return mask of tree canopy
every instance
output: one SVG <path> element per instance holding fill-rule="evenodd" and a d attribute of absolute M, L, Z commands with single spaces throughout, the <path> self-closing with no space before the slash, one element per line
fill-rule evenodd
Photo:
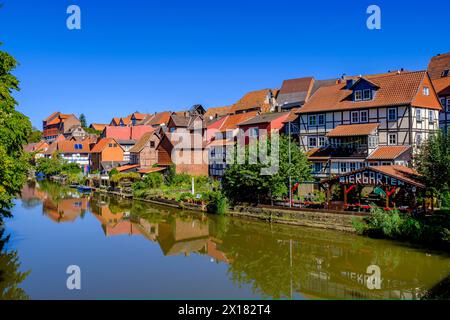
<path fill-rule="evenodd" d="M 87 124 L 85 115 L 83 113 L 81 114 L 80 115 L 79 119 L 82 127 L 85 128 L 87 127 Z"/>
<path fill-rule="evenodd" d="M 419 148 L 419 152 L 416 161 L 417 169 L 422 176 L 421 178 L 428 189 L 439 195 L 445 195 L 449 193 L 450 189 L 450 131 L 447 135 L 443 131 L 439 131 L 436 135 L 431 135 L 428 140 L 423 143 Z"/>
<path fill-rule="evenodd" d="M 12 94 L 13 91 L 19 91 L 19 81 L 11 72 L 16 68 L 17 64 L 16 60 L 10 55 L 4 51 L 0 51 L 0 219 L 6 216 L 10 216 L 10 210 L 12 206 L 12 200 L 20 191 L 25 181 L 26 175 L 28 168 L 28 156 L 23 152 L 23 147 L 31 133 L 31 124 L 28 118 L 16 110 L 17 103 Z"/>
<path fill-rule="evenodd" d="M 269 175 L 262 175 L 260 170 L 269 166 L 259 162 L 256 164 L 249 164 L 249 146 L 246 146 L 245 159 L 245 164 L 234 163 L 225 171 L 222 182 L 223 188 L 226 195 L 232 202 L 244 202 L 255 203 L 265 199 L 289 196 L 289 176 L 291 176 L 292 182 L 309 180 L 311 178 L 310 171 L 310 166 L 304 153 L 297 144 L 288 137 L 281 135 L 279 142 L 279 167 L 275 174 Z M 291 149 L 291 161 L 289 165 L 289 144 Z M 268 147 L 269 153 L 271 148 L 269 140 Z"/>

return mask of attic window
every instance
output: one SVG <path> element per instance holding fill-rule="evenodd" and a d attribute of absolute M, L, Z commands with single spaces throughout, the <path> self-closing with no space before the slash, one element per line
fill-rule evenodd
<path fill-rule="evenodd" d="M 423 95 L 428 96 L 429 96 L 429 87 L 425 86 L 423 88 Z"/>
<path fill-rule="evenodd" d="M 447 77 L 449 74 L 449 69 L 445 69 L 447 70 L 442 71 L 441 76 L 442 77 Z"/>
<path fill-rule="evenodd" d="M 371 100 L 372 98 L 372 93 L 370 89 L 365 89 L 363 92 L 363 100 Z"/>
<path fill-rule="evenodd" d="M 361 101 L 362 99 L 362 91 L 360 90 L 355 90 L 354 93 L 354 100 L 357 101 Z"/>

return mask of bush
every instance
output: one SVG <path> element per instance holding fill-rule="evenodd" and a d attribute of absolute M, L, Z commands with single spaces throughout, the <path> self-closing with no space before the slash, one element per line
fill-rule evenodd
<path fill-rule="evenodd" d="M 210 191 L 202 194 L 202 198 L 204 199 L 207 204 L 207 212 L 217 214 L 221 215 L 225 214 L 228 210 L 228 200 L 224 194 L 222 192 L 218 191 Z"/>
<path fill-rule="evenodd" d="M 187 192 L 180 194 L 176 199 L 176 201 L 181 202 L 185 202 L 191 199 L 194 199 L 194 195 L 188 192 Z"/>

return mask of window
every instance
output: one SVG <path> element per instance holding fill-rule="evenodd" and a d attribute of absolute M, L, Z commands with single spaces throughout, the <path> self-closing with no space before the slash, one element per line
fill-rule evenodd
<path fill-rule="evenodd" d="M 378 144 L 378 136 L 369 136 L 368 140 L 369 148 L 372 149 L 377 148 Z"/>
<path fill-rule="evenodd" d="M 351 112 L 351 122 L 354 123 L 358 123 L 359 121 L 359 113 L 358 111 L 355 111 Z"/>
<path fill-rule="evenodd" d="M 360 122 L 365 123 L 363 122 L 368 122 L 368 111 L 366 110 L 362 111 L 360 111 Z"/>
<path fill-rule="evenodd" d="M 441 76 L 442 77 L 447 77 L 449 74 L 449 69 L 445 69 L 447 70 L 442 71 Z"/>
<path fill-rule="evenodd" d="M 434 112 L 433 110 L 429 110 L 429 122 L 430 124 L 434 124 L 435 119 L 434 118 Z"/>
<path fill-rule="evenodd" d="M 322 163 L 318 162 L 315 162 L 313 165 L 313 172 L 316 173 L 320 173 L 322 170 Z"/>
<path fill-rule="evenodd" d="M 392 165 L 392 162 L 381 162 L 381 165 L 384 166 L 388 166 Z"/>
<path fill-rule="evenodd" d="M 317 147 L 317 138 L 315 137 L 309 137 L 308 140 L 308 146 L 311 147 Z"/>
<path fill-rule="evenodd" d="M 113 145 L 112 143 L 108 143 L 110 144 L 108 145 L 110 148 L 114 146 Z"/>
<path fill-rule="evenodd" d="M 416 143 L 417 145 L 421 145 L 422 141 L 422 137 L 420 133 L 417 133 L 416 136 Z"/>
<path fill-rule="evenodd" d="M 325 116 L 324 114 L 320 114 L 319 116 L 318 114 L 318 125 L 324 125 L 325 123 Z"/>
<path fill-rule="evenodd" d="M 326 137 L 322 136 L 318 138 L 318 146 L 320 147 L 325 145 L 325 138 Z"/>
<path fill-rule="evenodd" d="M 259 128 L 255 127 L 251 128 L 250 128 L 249 132 L 249 136 L 252 137 L 258 137 L 259 133 Z"/>
<path fill-rule="evenodd" d="M 449 111 L 450 113 L 450 98 L 447 98 L 446 104 L 447 104 L 446 108 L 448 113 Z"/>
<path fill-rule="evenodd" d="M 425 86 L 423 88 L 423 95 L 428 96 L 429 96 L 429 87 Z"/>
<path fill-rule="evenodd" d="M 389 134 L 388 139 L 389 146 L 390 145 L 396 145 L 397 143 L 397 135 L 395 134 Z"/>
<path fill-rule="evenodd" d="M 115 148 L 118 146 L 115 142 L 113 145 L 114 149 Z"/>
<path fill-rule="evenodd" d="M 155 141 L 150 141 L 150 147 L 153 148 L 155 147 Z"/>
<path fill-rule="evenodd" d="M 397 121 L 397 109 L 395 108 L 392 108 L 388 109 L 388 121 Z"/>
<path fill-rule="evenodd" d="M 175 132 L 176 128 L 175 127 L 171 127 L 169 131 L 172 133 Z"/>
<path fill-rule="evenodd" d="M 340 172 L 343 173 L 347 172 L 347 163 L 343 162 L 341 162 L 340 165 Z"/>
<path fill-rule="evenodd" d="M 416 120 L 417 122 L 421 122 L 422 120 L 422 118 L 421 109 L 417 109 L 416 112 Z"/>
<path fill-rule="evenodd" d="M 371 100 L 372 93 L 370 89 L 365 89 L 363 92 L 363 100 Z"/>
<path fill-rule="evenodd" d="M 356 169 L 356 163 L 355 162 L 351 162 L 350 165 L 350 171 L 355 171 Z"/>
<path fill-rule="evenodd" d="M 358 90 L 354 91 L 354 99 L 355 101 L 359 101 L 362 100 L 362 92 L 361 90 Z"/>
<path fill-rule="evenodd" d="M 317 120 L 316 115 L 312 115 L 308 116 L 308 122 L 309 126 L 316 126 L 317 124 Z"/>

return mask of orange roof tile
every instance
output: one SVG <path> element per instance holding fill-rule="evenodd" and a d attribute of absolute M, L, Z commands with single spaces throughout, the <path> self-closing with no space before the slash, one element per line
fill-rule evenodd
<path fill-rule="evenodd" d="M 262 112 L 270 112 L 270 104 L 266 101 L 269 93 L 273 93 L 271 89 L 263 89 L 261 90 L 253 91 L 246 94 L 237 102 L 230 107 L 230 113 L 235 113 L 238 111 L 242 111 L 256 108 L 260 108 Z"/>
<path fill-rule="evenodd" d="M 256 111 L 252 111 L 250 112 L 242 113 L 238 114 L 228 115 L 222 124 L 219 129 L 222 132 L 230 130 L 233 130 L 238 128 L 238 124 L 242 122 L 250 119 L 256 116 L 259 113 Z"/>
<path fill-rule="evenodd" d="M 121 172 L 137 168 L 141 165 L 137 164 L 134 164 L 132 165 L 127 165 L 121 166 L 114 168 L 119 172 Z"/>
<path fill-rule="evenodd" d="M 204 116 L 206 118 L 210 117 L 223 116 L 227 115 L 230 111 L 231 107 L 229 106 L 225 106 L 223 107 L 216 107 L 208 108 Z"/>
<path fill-rule="evenodd" d="M 304 113 L 330 111 L 345 110 L 400 105 L 409 105 L 413 104 L 421 91 L 419 89 L 420 85 L 428 79 L 426 71 L 419 71 L 415 72 L 407 72 L 381 76 L 377 77 L 370 77 L 370 81 L 377 84 L 379 88 L 372 100 L 368 100 L 355 102 L 351 100 L 352 90 L 347 89 L 345 83 L 341 83 L 334 85 L 319 88 L 297 113 Z M 420 105 L 420 106 L 432 109 L 440 110 L 441 108 L 436 98 L 427 105 Z"/>
<path fill-rule="evenodd" d="M 394 160 L 404 153 L 409 150 L 411 150 L 411 146 L 380 146 L 374 151 L 369 155 L 367 159 L 372 160 Z"/>
<path fill-rule="evenodd" d="M 63 141 L 54 142 L 58 145 L 56 145 L 56 150 L 62 153 L 89 153 L 90 151 L 90 147 L 88 142 L 81 141 L 81 142 L 77 141 L 67 140 Z M 81 146 L 81 148 L 77 147 L 76 149 L 76 145 Z"/>
<path fill-rule="evenodd" d="M 156 172 L 164 171 L 167 168 L 163 167 L 152 167 L 150 168 L 145 168 L 138 170 L 138 173 L 145 174 Z"/>
<path fill-rule="evenodd" d="M 110 143 L 115 143 L 119 145 L 120 146 L 114 138 L 103 138 L 97 142 L 91 150 L 91 153 L 98 153 L 102 152 L 105 147 Z"/>
<path fill-rule="evenodd" d="M 336 127 L 329 132 L 328 132 L 326 136 L 329 137 L 335 137 L 358 136 L 362 136 L 369 135 L 375 131 L 379 126 L 381 124 L 377 123 L 369 123 L 365 124 L 344 125 L 340 125 Z"/>
<path fill-rule="evenodd" d="M 441 96 L 448 95 L 450 95 L 450 76 L 446 76 L 448 77 L 443 77 L 432 81 L 434 87 L 437 94 Z"/>
<path fill-rule="evenodd" d="M 94 130 L 99 131 L 103 131 L 104 129 L 107 125 L 108 124 L 103 124 L 93 123 L 89 126 L 92 127 Z"/>

